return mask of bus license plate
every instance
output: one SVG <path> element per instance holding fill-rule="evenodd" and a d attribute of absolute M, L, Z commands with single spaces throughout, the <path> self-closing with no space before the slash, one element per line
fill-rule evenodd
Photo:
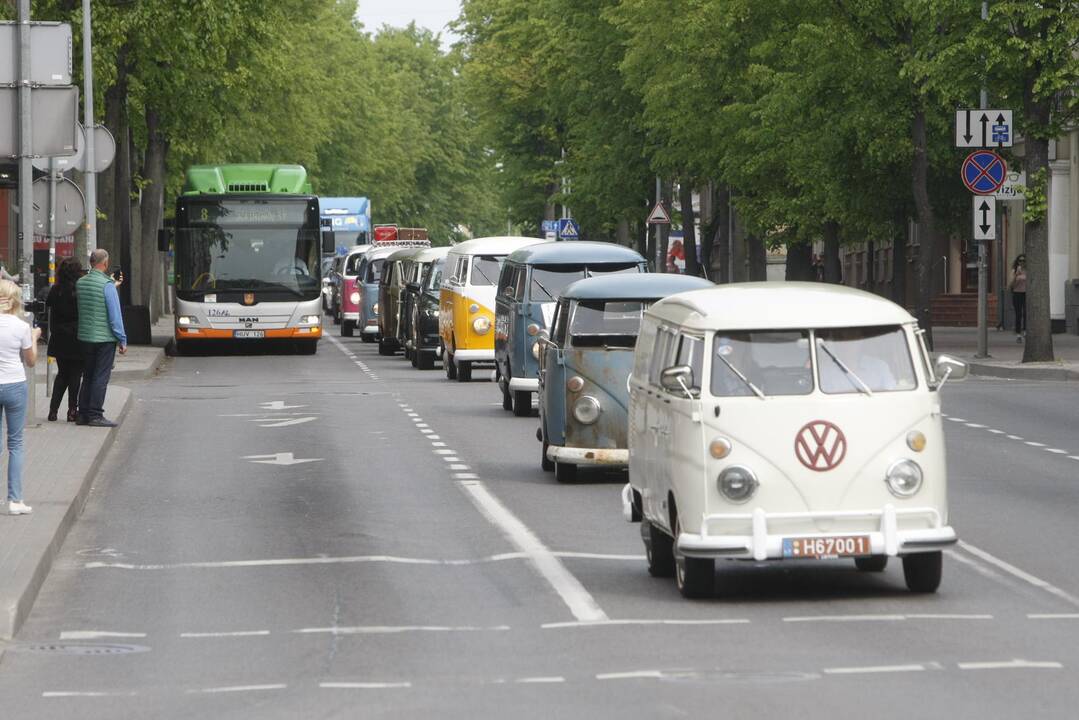
<path fill-rule="evenodd" d="M 783 558 L 818 558 L 864 556 L 871 554 L 871 545 L 869 536 L 826 536 L 822 537 L 792 538 L 783 538 Z"/>
<path fill-rule="evenodd" d="M 236 330 L 234 333 L 234 338 L 243 339 L 248 339 L 265 338 L 265 330 Z"/>

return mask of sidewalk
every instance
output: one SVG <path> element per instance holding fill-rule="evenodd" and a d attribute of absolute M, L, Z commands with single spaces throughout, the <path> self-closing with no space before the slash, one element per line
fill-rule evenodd
<path fill-rule="evenodd" d="M 1022 363 L 1023 345 L 1015 342 L 1015 336 L 1013 332 L 990 329 L 988 335 L 988 348 L 990 357 L 981 359 L 974 358 L 978 348 L 977 328 L 934 327 L 932 332 L 934 344 L 933 351 L 954 356 L 968 363 L 972 374 L 991 377 L 1032 380 L 1064 380 L 1079 381 L 1079 335 L 1065 334 L 1052 335 L 1055 358 L 1055 362 L 1041 363 Z"/>
<path fill-rule="evenodd" d="M 27 616 L 61 546 L 83 507 L 98 470 L 122 426 L 131 398 L 131 391 L 115 383 L 152 378 L 165 358 L 164 345 L 172 335 L 172 316 L 165 316 L 152 328 L 154 346 L 130 346 L 126 356 L 118 356 L 106 397 L 105 416 L 122 424 L 112 429 L 82 427 L 64 421 L 65 397 L 59 422 L 47 422 L 48 401 L 45 390 L 45 363 L 40 361 L 35 368 L 38 427 L 26 428 L 24 435 L 25 458 L 23 484 L 25 500 L 34 508 L 30 516 L 11 516 L 6 514 L 6 503 L 0 513 L 0 655 L 3 651 L 3 641 L 11 639 Z M 0 485 L 6 501 L 6 456 L 0 464 Z M 39 358 L 45 358 L 43 346 Z"/>

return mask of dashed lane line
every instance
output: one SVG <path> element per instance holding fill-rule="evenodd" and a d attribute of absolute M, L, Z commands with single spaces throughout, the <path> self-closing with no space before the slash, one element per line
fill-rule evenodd
<path fill-rule="evenodd" d="M 989 427 L 983 424 L 968 422 L 964 419 L 948 416 L 946 413 L 941 416 L 952 422 L 964 424 L 967 427 L 973 429 L 982 429 L 989 433 L 996 435 L 1002 435 L 1011 440 L 1021 442 L 1026 445 L 1033 448 L 1039 449 L 1052 454 L 1066 456 L 1068 459 L 1079 460 L 1079 456 L 1075 455 L 1069 455 L 1069 450 L 1050 447 L 1044 443 L 1028 440 L 1020 436 L 1006 433 L 1006 431 Z"/>
<path fill-rule="evenodd" d="M 277 684 L 245 685 L 214 687 L 208 688 L 192 689 L 187 691 L 188 694 L 207 694 L 230 693 L 282 690 L 288 688 L 287 684 L 281 683 Z"/>
<path fill-rule="evenodd" d="M 1074 607 L 1079 607 L 1079 598 L 999 558 L 960 539 L 957 544 L 960 548 L 981 560 L 1028 584 L 1040 589 L 1066 602 Z"/>
<path fill-rule="evenodd" d="M 870 666 L 858 667 L 848 667 L 826 668 L 821 671 L 825 674 L 832 675 L 870 674 L 893 673 L 916 672 L 924 671 L 927 669 L 925 665 L 919 664 L 908 664 L 906 665 Z"/>
<path fill-rule="evenodd" d="M 1053 661 L 1031 661 L 1019 659 L 1014 659 L 1007 661 L 971 662 L 959 662 L 958 667 L 962 670 L 1016 669 L 1063 669 L 1062 663 Z"/>
<path fill-rule="evenodd" d="M 377 689 L 398 689 L 411 688 L 413 683 L 405 681 L 403 682 L 320 682 L 319 687 L 323 689 L 360 689 L 364 690 Z"/>

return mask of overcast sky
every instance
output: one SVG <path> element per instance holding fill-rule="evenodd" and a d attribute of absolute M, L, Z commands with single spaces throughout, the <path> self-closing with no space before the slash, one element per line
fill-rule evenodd
<path fill-rule="evenodd" d="M 456 38 L 451 36 L 445 26 L 460 14 L 460 0 L 359 0 L 358 18 L 369 32 L 376 32 L 382 25 L 405 26 L 414 21 L 418 25 L 442 34 L 444 47 Z"/>

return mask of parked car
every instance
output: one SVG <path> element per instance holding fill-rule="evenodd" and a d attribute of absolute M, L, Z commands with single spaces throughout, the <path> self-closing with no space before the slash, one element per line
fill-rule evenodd
<path fill-rule="evenodd" d="M 413 366 L 422 370 L 427 370 L 433 367 L 435 359 L 440 356 L 440 337 L 439 333 L 440 305 L 440 291 L 445 260 L 449 251 L 448 246 L 421 251 L 416 257 L 418 265 L 424 263 L 412 300 L 412 319 L 409 325 L 411 334 L 411 358 Z"/>
<path fill-rule="evenodd" d="M 393 355 L 401 346 L 398 340 L 398 333 L 400 298 L 405 286 L 405 276 L 411 265 L 411 257 L 420 252 L 421 248 L 403 248 L 387 256 L 384 263 L 379 285 L 379 304 L 381 311 L 378 316 L 379 338 L 379 355 Z"/>
<path fill-rule="evenodd" d="M 503 399 L 503 408 L 519 416 L 531 415 L 532 396 L 538 389 L 538 354 L 534 352 L 537 333 L 549 327 L 559 293 L 568 285 L 583 278 L 613 273 L 647 273 L 647 263 L 639 253 L 627 247 L 605 242 L 553 242 L 528 246 L 515 251 L 508 256 L 502 268 L 496 294 L 496 315 L 494 341 L 496 372 Z"/>
<path fill-rule="evenodd" d="M 595 277 L 574 282 L 564 289 L 559 297 L 549 338 L 546 329 L 538 332 L 540 426 L 537 438 L 542 442 L 541 464 L 544 470 L 554 470 L 558 482 L 571 481 L 576 478 L 578 466 L 625 466 L 628 461 L 627 427 L 628 385 L 642 314 L 651 304 L 671 294 L 710 287 L 712 283 L 701 278 L 674 274 L 619 274 Z"/>
<path fill-rule="evenodd" d="M 341 330 L 341 335 L 345 337 L 352 337 L 360 316 L 360 306 L 359 277 L 362 261 L 367 252 L 373 246 L 367 245 L 359 245 L 351 248 L 343 261 L 338 296 L 338 302 Z"/>
<path fill-rule="evenodd" d="M 415 324 L 417 316 L 417 298 L 423 291 L 422 281 L 428 267 L 435 259 L 444 257 L 449 247 L 422 249 L 405 261 L 404 276 L 404 285 L 401 292 L 398 314 L 397 333 L 398 344 L 403 348 L 405 357 L 416 367 L 417 363 L 415 356 L 417 346 Z M 437 322 L 432 333 L 437 337 Z"/>
<path fill-rule="evenodd" d="M 674 574 L 679 590 L 688 598 L 711 594 L 715 584 L 715 559 L 796 560 L 848 557 L 863 571 L 881 571 L 891 557 L 901 557 L 907 587 L 914 592 L 936 592 L 942 577 L 942 550 L 958 540 L 948 522 L 947 477 L 939 391 L 945 380 L 965 377 L 967 365 L 943 354 L 933 363 L 915 320 L 905 309 L 876 295 L 844 287 L 811 283 L 746 283 L 678 294 L 656 303 L 644 314 L 630 382 L 629 427 L 629 483 L 622 492 L 626 519 L 643 518 L 641 530 L 652 575 Z"/>
<path fill-rule="evenodd" d="M 519 237 L 490 237 L 469 240 L 452 247 L 447 255 L 440 295 L 440 333 L 443 361 L 447 378 L 464 382 L 471 381 L 473 363 L 494 364 L 494 343 L 492 330 L 495 318 L 495 294 L 502 263 L 511 252 L 525 246 L 546 242 L 542 239 Z"/>

